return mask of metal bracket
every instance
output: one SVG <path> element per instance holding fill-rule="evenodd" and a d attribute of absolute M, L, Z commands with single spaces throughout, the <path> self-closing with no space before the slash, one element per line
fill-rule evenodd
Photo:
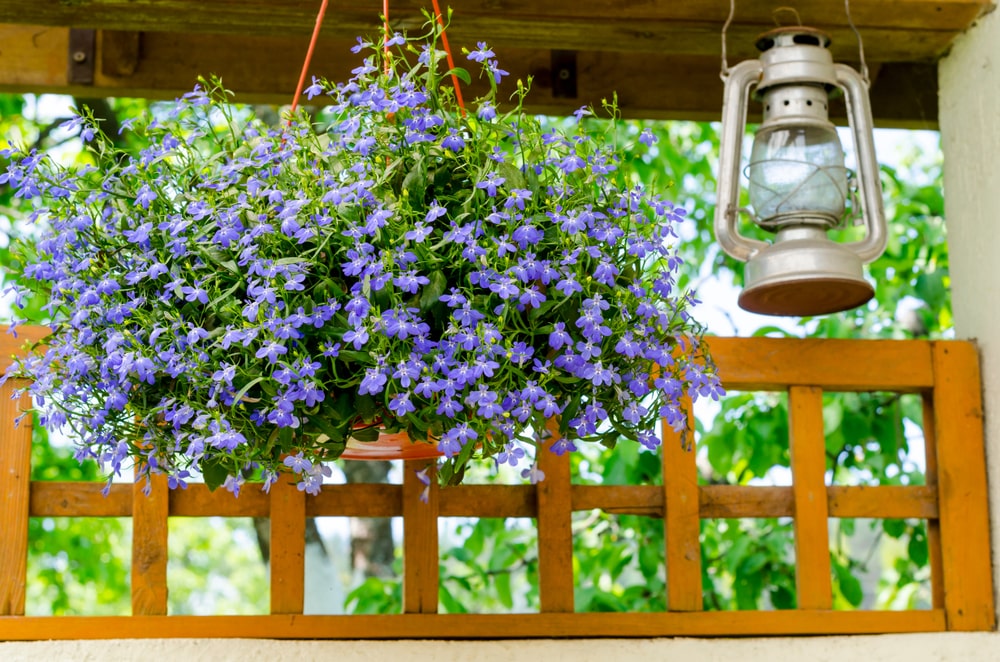
<path fill-rule="evenodd" d="M 70 85 L 92 85 L 94 81 L 96 54 L 96 30 L 90 29 L 70 29 L 69 38 L 67 79 Z"/>
<path fill-rule="evenodd" d="M 554 98 L 577 98 L 578 94 L 577 87 L 577 56 L 575 51 L 563 50 L 551 50 L 551 90 Z"/>

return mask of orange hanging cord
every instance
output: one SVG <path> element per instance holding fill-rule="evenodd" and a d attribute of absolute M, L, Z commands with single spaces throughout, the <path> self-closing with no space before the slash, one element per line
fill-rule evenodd
<path fill-rule="evenodd" d="M 303 91 L 305 81 L 321 28 L 329 0 L 322 0 L 310 42 L 291 105 L 291 111 L 293 115 L 298 105 L 298 101 Z M 432 0 L 436 19 L 442 29 L 441 35 L 448 65 L 451 71 L 455 68 L 453 58 L 445 31 L 445 26 L 438 0 Z M 383 0 L 384 34 L 384 48 L 387 55 L 389 51 L 388 42 L 391 38 L 388 12 L 389 6 L 389 0 Z M 466 114 L 464 103 L 457 75 L 451 73 L 457 101 L 462 115 Z M 387 56 L 385 60 L 386 73 L 388 73 L 389 60 Z M 287 124 L 291 125 L 291 117 Z"/>
<path fill-rule="evenodd" d="M 313 55 L 323 21 L 328 4 L 328 0 L 323 0 L 317 16 L 314 28 L 308 49 L 298 82 L 291 106 L 291 114 L 293 115 L 298 105 L 298 101 L 302 93 L 309 66 Z M 292 121 L 290 117 L 287 125 L 291 125 Z"/>
<path fill-rule="evenodd" d="M 446 34 L 445 26 L 443 16 L 441 12 L 438 0 L 432 0 L 435 16 L 442 29 L 441 34 L 442 42 L 446 55 L 447 62 L 449 69 L 453 71 L 455 67 L 454 61 Z M 457 100 L 461 114 L 464 118 L 466 112 L 458 78 L 456 74 L 452 72 L 451 76 Z"/>

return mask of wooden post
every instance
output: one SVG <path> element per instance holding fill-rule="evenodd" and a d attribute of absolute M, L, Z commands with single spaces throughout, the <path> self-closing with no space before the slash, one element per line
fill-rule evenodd
<path fill-rule="evenodd" d="M 944 609 L 944 591 L 940 523 L 939 519 L 926 519 L 928 552 L 928 561 L 931 573 L 930 579 L 932 599 L 932 607 L 936 609 Z M 931 393 L 924 393 L 922 397 L 922 412 L 926 470 L 925 475 L 926 486 L 934 490 L 935 498 L 937 500 L 938 482 L 938 474 L 935 430 L 934 399 Z"/>
<path fill-rule="evenodd" d="M 286 472 L 270 490 L 270 610 L 272 614 L 301 614 L 304 608 L 305 556 L 305 492 L 297 489 L 297 478 L 292 474 Z"/>
<path fill-rule="evenodd" d="M 695 444 L 691 401 L 687 399 L 685 406 L 687 417 L 686 435 L 683 444 L 681 434 L 673 430 L 664 419 L 661 423 L 663 442 L 662 453 L 665 514 L 664 527 L 666 550 L 667 606 L 670 611 L 700 611 L 703 605 L 702 592 L 700 534 L 700 511 Z"/>
<path fill-rule="evenodd" d="M 541 612 L 570 613 L 574 611 L 574 590 L 570 464 L 568 453 L 559 456 L 548 450 L 560 438 L 557 421 L 551 419 L 546 425 L 551 438 L 538 444 L 537 466 L 544 474 L 544 479 L 536 484 L 539 564 L 538 569 Z"/>
<path fill-rule="evenodd" d="M 992 630 L 995 624 L 991 563 L 982 404 L 979 365 L 975 347 L 972 343 L 935 342 L 933 348 L 935 383 L 933 394 L 941 543 L 945 609 L 948 630 Z"/>
<path fill-rule="evenodd" d="M 133 487 L 132 520 L 133 518 L 131 587 L 132 593 L 132 615 L 167 615 L 168 512 L 169 494 L 166 475 L 154 474 L 150 478 L 149 496 L 145 495 L 146 479 L 138 480 Z"/>
<path fill-rule="evenodd" d="M 439 549 L 438 528 L 439 494 L 438 480 L 434 470 L 434 461 L 420 460 L 404 461 L 402 500 L 404 542 L 403 556 L 404 564 L 404 613 L 437 614 L 439 583 Z M 430 485 L 424 485 L 417 473 L 425 470 Z M 420 499 L 426 488 L 427 503 Z"/>
<path fill-rule="evenodd" d="M 822 389 L 810 386 L 794 386 L 789 389 L 790 449 L 793 478 L 797 603 L 798 609 L 830 609 L 832 605 L 832 583 L 829 551 L 828 504 L 825 481 L 826 460 L 822 410 Z"/>
<path fill-rule="evenodd" d="M 25 604 L 29 516 L 31 437 L 31 418 L 27 415 L 16 428 L 13 421 L 32 406 L 30 396 L 26 394 L 12 400 L 13 392 L 26 386 L 26 382 L 19 380 L 9 380 L 0 389 L 0 533 L 0 616 L 21 615 L 25 614 Z"/>

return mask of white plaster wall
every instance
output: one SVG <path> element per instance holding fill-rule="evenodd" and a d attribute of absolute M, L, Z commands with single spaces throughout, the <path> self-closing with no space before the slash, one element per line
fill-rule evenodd
<path fill-rule="evenodd" d="M 1000 100 L 1000 11 L 994 11 L 956 41 L 950 54 L 941 61 L 939 69 L 940 93 L 939 109 L 944 159 L 944 178 L 946 221 L 950 251 L 951 288 L 957 337 L 975 339 L 979 342 L 983 383 L 993 560 L 994 596 L 998 595 L 1000 560 L 1000 269 Z M 1000 659 L 1000 641 L 998 637 L 997 659 Z"/>
<path fill-rule="evenodd" d="M 866 662 L 1000 660 L 1000 635 L 993 633 L 952 633 L 940 634 L 750 639 L 705 639 L 442 642 L 346 642 L 222 640 L 161 640 L 0 643 L 0 662 L 42 661 L 109 662 L 120 660 L 156 659 L 212 662 L 258 660 L 303 662 L 334 659 L 340 662 L 368 660 L 433 660 L 437 662 L 511 662 L 521 660 L 600 662 L 623 659 L 764 662 L 799 660 L 814 662 L 862 660 Z M 950 55 L 942 61 L 940 116 L 945 162 L 946 212 L 950 245 L 954 313 L 958 337 L 978 339 L 982 358 L 994 566 L 1000 568 L 1000 322 L 1000 76 L 1000 12 L 994 12 L 957 41 Z"/>
<path fill-rule="evenodd" d="M 953 634 L 933 635 L 896 635 L 855 637 L 703 640 L 687 639 L 640 640 L 613 640 L 458 642 L 342 642 L 227 640 L 166 640 L 41 642 L 0 644 L 0 660 L 7 662 L 113 662 L 120 660 L 183 660 L 187 662 L 222 662 L 229 661 L 307 662 L 313 660 L 411 662 L 426 660 L 436 662 L 517 662 L 525 660 L 588 662 L 617 662 L 621 660 L 675 660 L 697 662 L 782 662 L 786 661 L 827 662 L 850 660 L 869 662 L 890 662 L 1000 660 L 1000 636 L 989 634 Z"/>

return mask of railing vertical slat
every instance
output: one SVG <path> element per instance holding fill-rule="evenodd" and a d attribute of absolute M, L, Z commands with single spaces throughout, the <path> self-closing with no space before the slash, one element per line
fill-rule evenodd
<path fill-rule="evenodd" d="M 0 389 L 0 533 L 0 616 L 21 615 L 25 613 L 29 511 L 31 440 L 31 421 L 29 415 L 23 419 L 17 428 L 13 421 L 31 406 L 30 396 L 25 394 L 18 398 L 11 399 L 15 391 L 26 386 L 25 382 L 18 380 L 9 380 Z"/>
<path fill-rule="evenodd" d="M 166 615 L 168 602 L 167 585 L 169 491 L 166 475 L 150 475 L 148 496 L 145 492 L 148 483 L 142 478 L 133 485 L 133 497 L 132 518 L 133 522 L 132 545 L 131 597 L 133 615 Z"/>
<path fill-rule="evenodd" d="M 944 595 L 943 572 L 940 530 L 940 523 L 938 519 L 929 519 L 926 523 L 927 530 L 928 560 L 931 573 L 930 579 L 933 608 L 941 610 L 944 606 Z M 935 432 L 934 401 L 932 393 L 925 393 L 922 397 L 922 418 L 926 468 L 925 475 L 926 485 L 936 491 L 938 487 L 938 479 L 937 456 Z"/>
<path fill-rule="evenodd" d="M 438 480 L 434 472 L 434 463 L 423 460 L 405 461 L 402 495 L 403 529 L 404 533 L 403 550 L 404 572 L 404 612 L 431 614 L 438 611 L 439 573 L 439 547 L 438 528 L 439 494 Z M 418 476 L 418 472 L 425 470 L 430 483 L 425 486 Z M 423 502 L 420 497 L 426 491 L 427 502 Z"/>
<path fill-rule="evenodd" d="M 551 437 L 545 442 L 539 444 L 537 461 L 538 467 L 544 474 L 544 479 L 537 484 L 539 579 L 540 607 L 542 612 L 570 613 L 574 611 L 574 592 L 570 464 L 568 453 L 561 456 L 552 453 L 549 449 L 560 437 L 557 423 L 551 419 L 546 425 Z"/>
<path fill-rule="evenodd" d="M 830 609 L 832 605 L 832 583 L 829 551 L 828 506 L 825 481 L 826 460 L 822 408 L 822 388 L 807 386 L 794 386 L 789 389 L 790 449 L 793 479 L 797 604 L 799 609 Z"/>
<path fill-rule="evenodd" d="M 662 456 L 665 512 L 664 527 L 666 550 L 667 606 L 670 611 L 697 611 L 702 609 L 702 591 L 698 478 L 691 402 L 686 403 L 687 415 L 687 429 L 683 441 L 681 433 L 675 432 L 665 420 L 661 422 L 663 438 Z"/>
<path fill-rule="evenodd" d="M 967 343 L 933 343 L 933 358 L 935 385 L 933 395 L 942 559 L 946 617 L 948 630 L 991 630 L 994 626 L 993 585 L 991 573 L 989 526 L 980 374 L 975 346 Z"/>
<path fill-rule="evenodd" d="M 296 489 L 297 478 L 292 474 L 284 474 L 270 490 L 270 610 L 272 614 L 302 614 L 304 605 L 305 571 L 305 527 L 306 523 L 305 492 Z"/>

